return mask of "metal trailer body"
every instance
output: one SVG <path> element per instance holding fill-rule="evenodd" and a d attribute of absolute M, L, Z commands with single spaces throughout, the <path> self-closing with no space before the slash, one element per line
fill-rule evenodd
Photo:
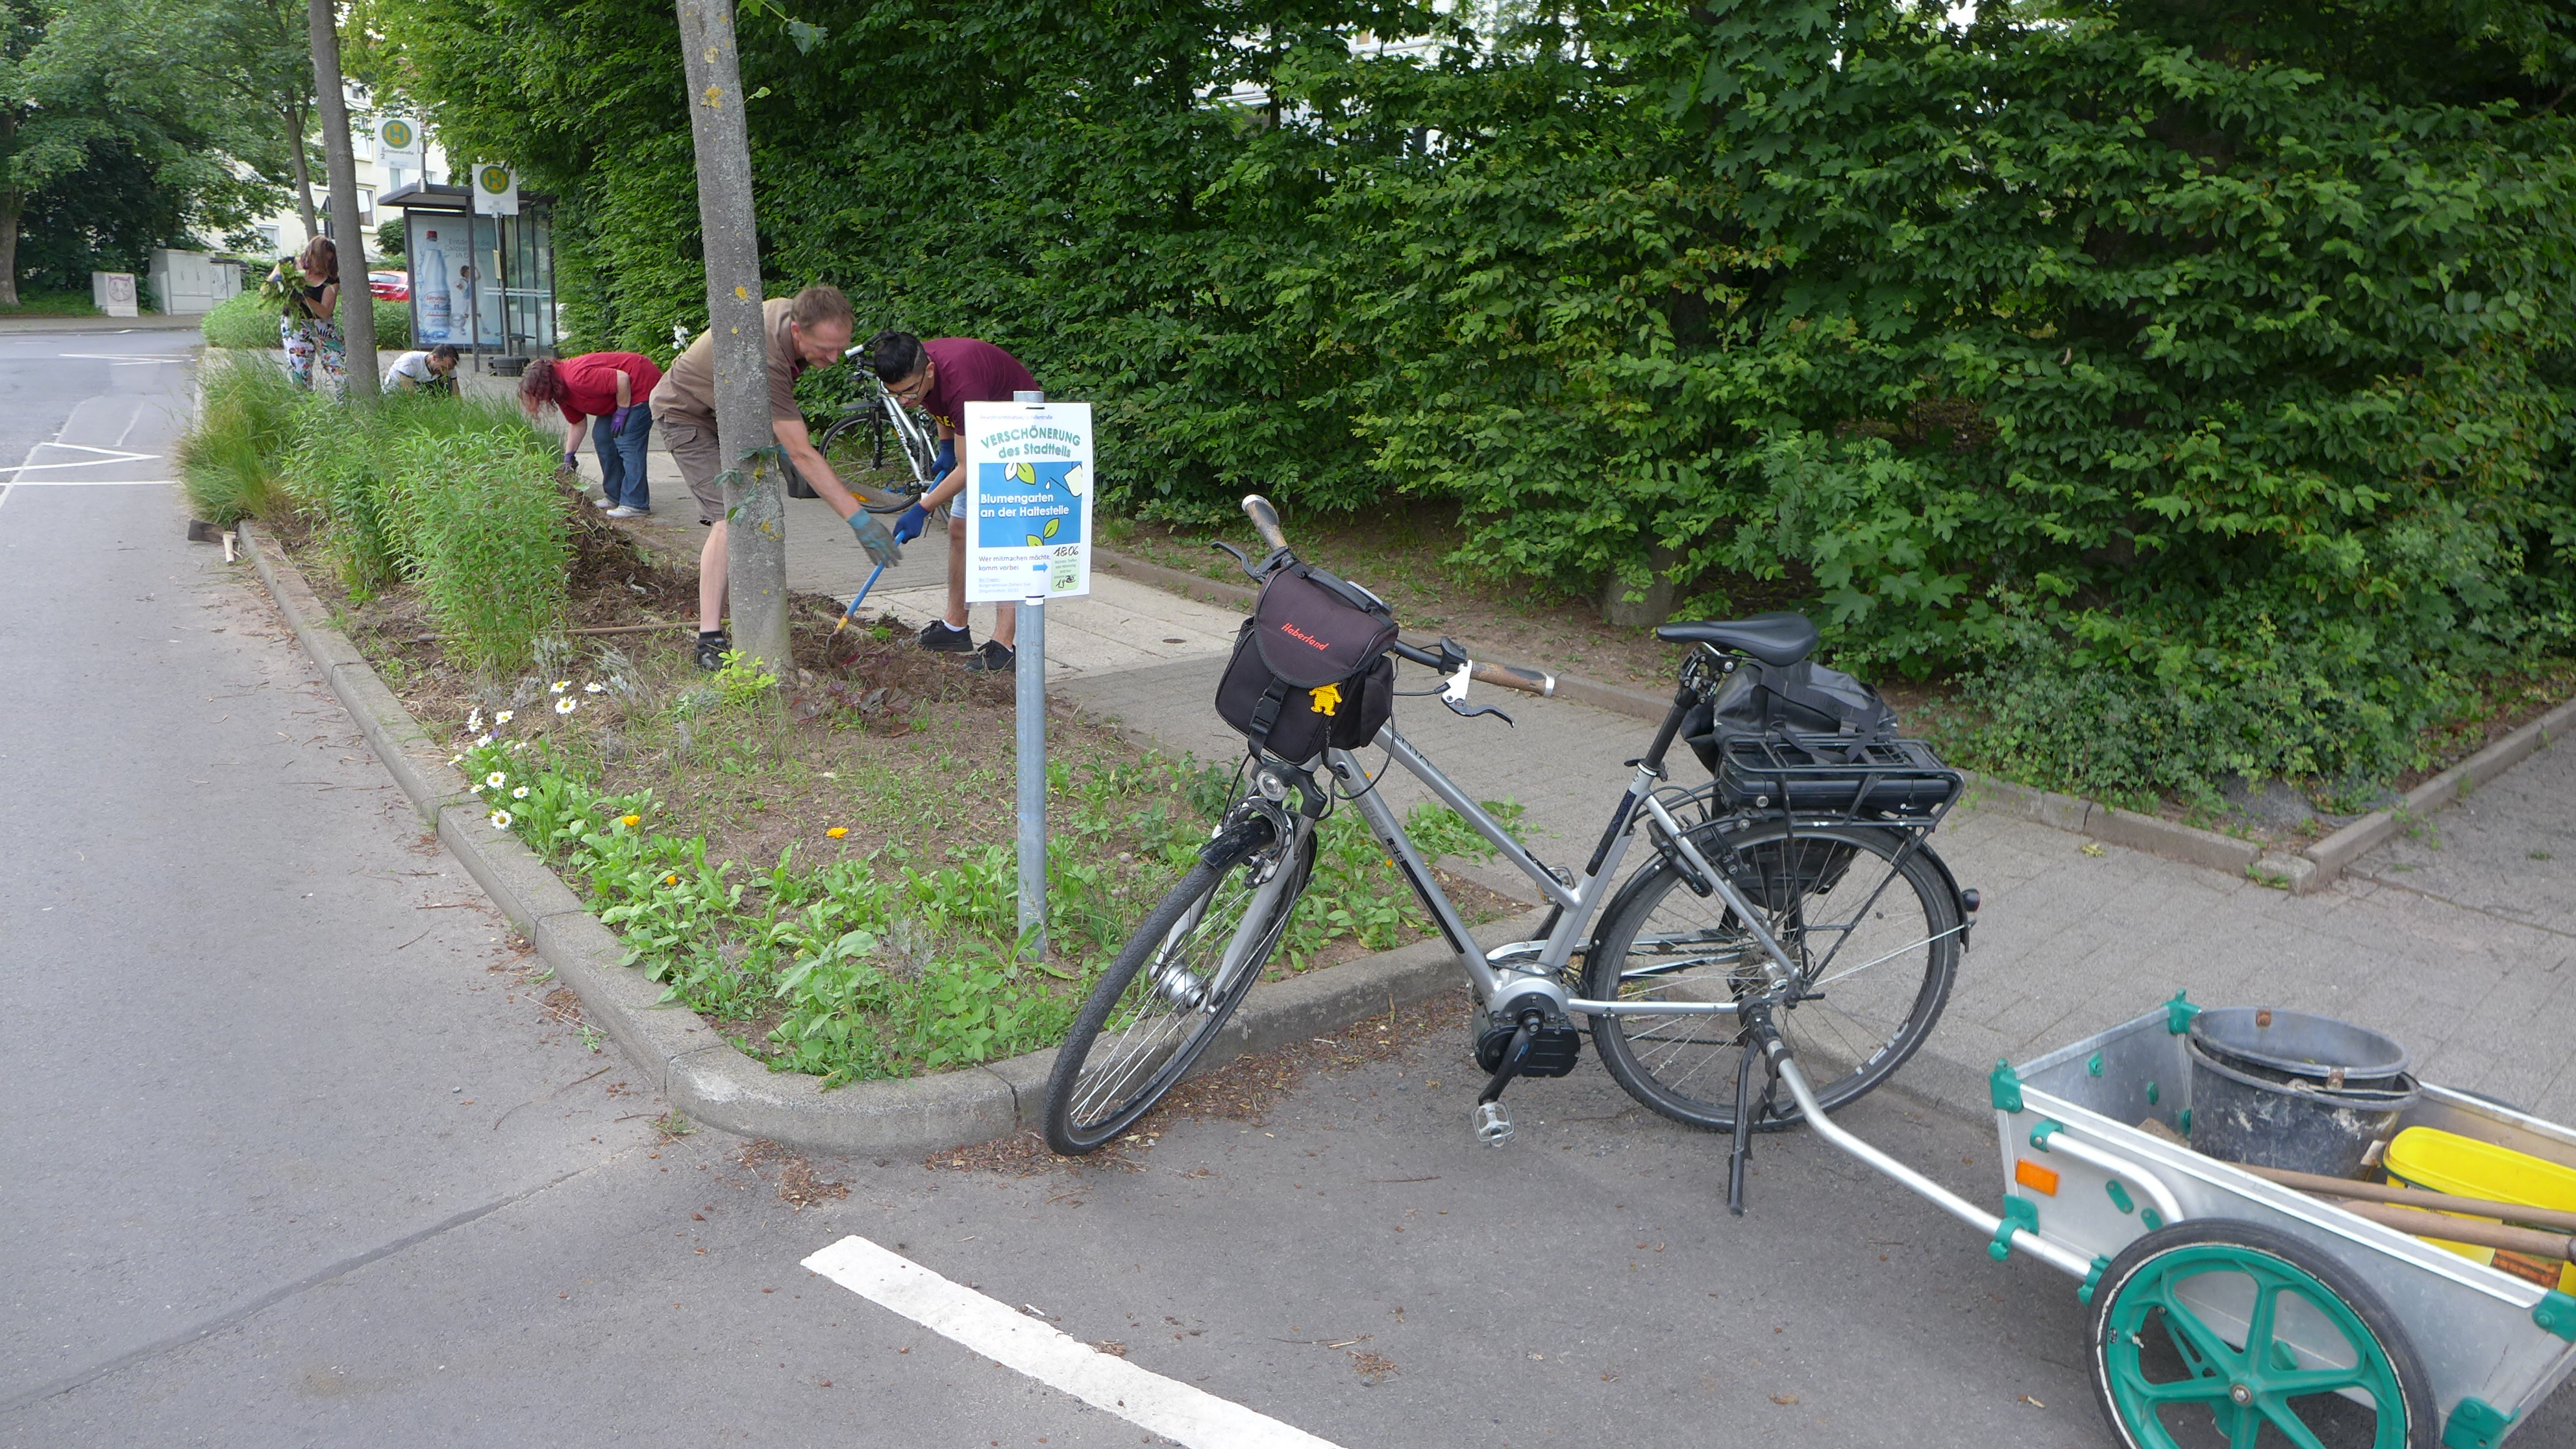
<path fill-rule="evenodd" d="M 2428 1372 L 2446 1444 L 2492 1445 L 2511 1435 L 2576 1368 L 2576 1300 L 2165 1140 L 2135 1125 L 2151 1118 L 2188 1137 L 2192 1074 L 2183 1034 L 2195 1009 L 2179 997 L 2166 1007 L 2014 1068 L 1999 1063 L 1993 1082 L 2006 1210 L 1998 1246 L 2039 1248 L 2034 1255 L 2063 1268 L 2069 1256 L 2091 1260 L 2095 1278 L 2126 1245 L 2165 1223 L 2190 1217 L 2250 1221 L 2290 1235 L 2354 1272 L 2385 1300 Z M 2425 1083 L 2420 1101 L 2399 1122 L 2465 1133 L 2576 1169 L 2576 1131 L 2452 1090 Z M 2306 1351 L 2301 1323 L 2285 1320 L 2278 1331 L 2309 1367 L 2343 1366 L 2339 1340 L 2320 1322 L 2313 1341 L 2338 1346 L 2336 1357 Z M 2243 1337 L 2247 1305 L 2194 1301 L 2192 1308 Z"/>

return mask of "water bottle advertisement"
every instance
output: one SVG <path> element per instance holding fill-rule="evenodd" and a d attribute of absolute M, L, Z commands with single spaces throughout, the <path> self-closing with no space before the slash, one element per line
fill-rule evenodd
<path fill-rule="evenodd" d="M 1092 499 L 1093 441 L 1090 404 L 969 402 L 964 405 L 964 460 L 969 482 L 960 503 L 968 520 L 967 598 L 972 602 L 1079 596 L 1088 594 Z"/>
<path fill-rule="evenodd" d="M 503 309 L 499 278 L 486 276 L 497 239 L 491 219 L 415 211 L 407 214 L 407 259 L 411 276 L 414 345 L 425 348 L 439 343 L 499 345 L 503 332 Z"/>

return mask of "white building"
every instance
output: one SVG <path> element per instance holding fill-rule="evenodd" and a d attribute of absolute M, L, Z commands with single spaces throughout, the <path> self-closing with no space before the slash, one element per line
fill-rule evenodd
<path fill-rule="evenodd" d="M 426 171 L 384 166 L 379 160 L 374 122 L 352 119 L 352 139 L 358 197 L 358 221 L 367 231 L 367 250 L 372 263 L 379 254 L 372 231 L 385 216 L 379 214 L 375 198 L 403 186 L 425 181 L 444 182 L 448 176 L 448 160 L 434 137 L 424 137 L 422 153 Z M 291 196 L 285 209 L 255 221 L 252 228 L 261 237 L 263 249 L 271 256 L 297 255 L 310 238 Z M 328 213 L 329 189 L 327 167 L 317 159 L 313 168 L 314 204 L 318 215 Z"/>

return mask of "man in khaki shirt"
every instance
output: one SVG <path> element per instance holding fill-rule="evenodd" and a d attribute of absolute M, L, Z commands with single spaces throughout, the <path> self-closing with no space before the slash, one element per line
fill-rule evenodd
<path fill-rule="evenodd" d="M 877 563 L 891 563 L 900 553 L 893 539 L 841 484 L 813 443 L 793 393 L 795 380 L 807 368 L 832 365 L 850 345 L 854 317 L 846 297 L 835 287 L 816 284 L 787 299 L 772 299 L 762 305 L 770 412 L 774 436 L 797 471 L 844 520 Z M 700 669 L 717 670 L 730 643 L 723 627 L 726 604 L 727 534 L 721 474 L 728 470 L 728 449 L 718 440 L 713 391 L 712 329 L 677 356 L 650 396 L 650 412 L 694 496 L 709 534 L 701 553 L 701 623 L 695 661 Z"/>

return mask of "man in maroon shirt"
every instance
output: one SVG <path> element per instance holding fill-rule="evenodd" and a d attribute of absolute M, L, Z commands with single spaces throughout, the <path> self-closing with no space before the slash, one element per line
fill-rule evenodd
<path fill-rule="evenodd" d="M 965 402 L 1012 402 L 1015 392 L 1039 390 L 1028 370 L 1001 347 L 971 338 L 936 338 L 925 341 L 909 333 L 882 330 L 867 342 L 870 367 L 899 402 L 919 408 L 935 423 L 939 442 L 934 486 L 897 520 L 892 534 L 899 543 L 919 536 L 929 511 L 949 503 L 964 487 L 966 477 L 956 458 Z M 969 654 L 968 668 L 994 672 L 1013 670 L 1016 605 L 999 604 L 992 636 L 978 652 L 970 636 L 965 591 L 967 520 L 953 514 L 948 523 L 950 560 L 946 617 L 925 627 L 919 639 L 924 649 Z"/>

